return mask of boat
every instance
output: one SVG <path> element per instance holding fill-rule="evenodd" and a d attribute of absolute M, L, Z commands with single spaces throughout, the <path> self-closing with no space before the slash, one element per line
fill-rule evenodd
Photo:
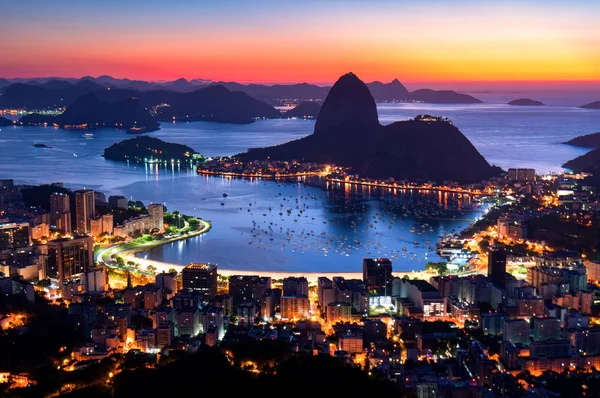
<path fill-rule="evenodd" d="M 34 143 L 33 146 L 37 148 L 52 148 L 47 145 L 42 143 Z"/>
<path fill-rule="evenodd" d="M 223 193 L 223 197 L 225 198 L 229 195 L 227 193 Z"/>
<path fill-rule="evenodd" d="M 85 133 L 81 136 L 88 139 L 93 138 L 94 138 L 94 134 L 92 133 Z"/>

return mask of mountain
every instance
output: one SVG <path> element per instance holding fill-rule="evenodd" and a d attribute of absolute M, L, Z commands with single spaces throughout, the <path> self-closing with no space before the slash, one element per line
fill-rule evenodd
<path fill-rule="evenodd" d="M 394 79 L 391 83 L 384 83 L 377 81 L 372 82 L 366 84 L 375 100 L 375 101 L 379 102 L 390 101 L 400 101 L 405 100 L 410 97 L 409 92 L 404 85 L 402 85 L 398 79 Z"/>
<path fill-rule="evenodd" d="M 276 104 L 283 100 L 289 99 L 306 100 L 324 99 L 331 87 L 323 87 L 306 83 L 292 84 L 279 84 L 273 85 L 251 84 L 245 85 L 235 82 L 216 82 L 211 85 L 221 85 L 232 91 L 241 91 L 261 101 L 269 103 Z"/>
<path fill-rule="evenodd" d="M 563 143 L 565 144 L 575 146 L 591 148 L 600 148 L 600 132 L 595 133 L 577 137 Z"/>
<path fill-rule="evenodd" d="M 105 149 L 103 156 L 107 159 L 121 161 L 129 161 L 142 162 L 146 160 L 153 159 L 161 161 L 168 161 L 172 160 L 187 161 L 192 160 L 193 155 L 198 154 L 195 150 L 185 145 L 166 142 L 156 138 L 147 136 L 139 136 L 135 138 L 116 143 Z"/>
<path fill-rule="evenodd" d="M 117 102 L 133 98 L 137 98 L 142 107 L 148 109 L 156 109 L 155 115 L 158 120 L 178 120 L 195 121 L 200 120 L 233 123 L 250 123 L 257 118 L 275 118 L 280 116 L 279 112 L 271 106 L 255 99 L 242 92 L 232 92 L 221 86 L 207 86 L 191 92 L 183 93 L 165 90 L 137 91 L 125 89 L 110 89 L 99 84 L 94 80 L 85 78 L 62 89 L 50 89 L 40 85 L 28 85 L 21 83 L 12 84 L 0 98 L 0 106 L 30 109 L 40 109 L 69 107 L 77 100 L 86 94 L 93 94 L 100 100 L 106 102 Z"/>
<path fill-rule="evenodd" d="M 565 163 L 562 167 L 569 169 L 577 173 L 582 172 L 593 174 L 591 176 L 586 178 L 585 182 L 599 189 L 600 189 L 600 147 Z"/>
<path fill-rule="evenodd" d="M 314 128 L 314 134 L 319 134 L 343 125 L 351 125 L 366 130 L 370 130 L 379 126 L 377 109 L 375 101 L 368 88 L 358 77 L 351 72 L 339 78 L 329 92 L 324 102 Z"/>
<path fill-rule="evenodd" d="M 253 98 L 242 92 L 232 92 L 220 85 L 208 86 L 189 93 L 165 93 L 151 92 L 147 95 L 153 95 L 162 99 L 171 106 L 159 107 L 156 111 L 157 120 L 198 121 L 209 121 L 229 123 L 250 123 L 257 118 L 276 118 L 281 115 L 276 109 L 269 105 Z M 148 102 L 148 98 L 144 97 L 144 101 Z M 154 100 L 154 104 L 161 103 Z"/>
<path fill-rule="evenodd" d="M 374 99 L 366 85 L 353 74 L 349 73 L 341 77 L 331 89 L 320 111 L 313 134 L 298 140 L 267 148 L 253 149 L 236 157 L 244 161 L 270 159 L 283 160 L 298 159 L 323 164 L 333 164 L 349 167 L 363 177 L 445 181 L 476 182 L 497 175 L 497 169 L 491 166 L 460 131 L 449 122 L 431 118 L 397 122 L 383 127 L 379 123 Z"/>
<path fill-rule="evenodd" d="M 113 102 L 103 102 L 94 94 L 86 94 L 78 99 L 71 105 L 67 108 L 65 112 L 55 117 L 47 117 L 34 114 L 21 118 L 20 122 L 27 125 L 45 123 L 54 123 L 64 128 L 77 128 L 88 129 L 109 127 L 123 129 L 143 129 L 147 131 L 158 129 L 159 125 L 154 119 L 140 104 L 138 100 L 134 99 L 129 99 Z"/>
<path fill-rule="evenodd" d="M 507 103 L 508 105 L 519 106 L 541 106 L 545 105 L 543 102 L 527 98 L 520 98 L 511 101 Z"/>
<path fill-rule="evenodd" d="M 317 118 L 321 108 L 321 104 L 315 101 L 307 101 L 309 102 L 304 102 L 298 105 L 292 109 L 283 113 L 282 112 L 282 117 L 293 118 L 293 117 L 300 118 Z"/>
<path fill-rule="evenodd" d="M 6 118 L 2 117 L 0 117 L 0 127 L 11 126 L 13 125 L 13 121 L 10 120 Z"/>
<path fill-rule="evenodd" d="M 598 101 L 590 103 L 580 106 L 580 108 L 591 109 L 600 109 L 600 101 Z"/>
<path fill-rule="evenodd" d="M 163 83 L 162 86 L 165 89 L 173 91 L 182 92 L 188 92 L 197 90 L 202 86 L 196 83 L 193 83 L 181 77 L 180 79 L 170 82 Z"/>
<path fill-rule="evenodd" d="M 482 101 L 476 98 L 466 94 L 462 94 L 451 90 L 442 90 L 420 89 L 410 93 L 410 99 L 413 101 L 437 104 L 471 104 L 482 103 Z"/>
<path fill-rule="evenodd" d="M 41 86 L 47 89 L 52 90 L 62 90 L 71 88 L 74 85 L 69 82 L 65 80 L 63 80 L 53 79 L 41 84 Z"/>
<path fill-rule="evenodd" d="M 11 84 L 9 81 L 3 78 L 0 78 L 0 88 L 5 87 Z"/>

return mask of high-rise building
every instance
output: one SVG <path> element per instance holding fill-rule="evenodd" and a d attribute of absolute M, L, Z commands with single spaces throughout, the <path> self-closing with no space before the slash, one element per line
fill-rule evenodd
<path fill-rule="evenodd" d="M 304 295 L 308 296 L 308 280 L 304 277 L 288 277 L 283 279 L 283 296 L 289 296 Z"/>
<path fill-rule="evenodd" d="M 517 168 L 508 168 L 508 176 L 510 180 L 517 181 L 535 181 L 536 175 L 535 169 Z"/>
<path fill-rule="evenodd" d="M 281 319 L 304 319 L 309 318 L 310 314 L 309 313 L 310 306 L 309 301 L 307 296 L 303 295 L 298 295 L 294 296 L 282 296 L 280 301 L 281 311 Z"/>
<path fill-rule="evenodd" d="M 148 214 L 150 217 L 150 226 L 147 228 L 150 230 L 157 230 L 161 232 L 164 231 L 164 208 L 162 204 L 157 203 L 155 204 L 149 204 L 147 207 Z"/>
<path fill-rule="evenodd" d="M 47 245 L 48 249 L 48 254 L 46 275 L 61 284 L 77 275 L 83 274 L 93 267 L 93 251 L 94 243 L 93 238 L 87 236 L 74 239 L 67 238 L 49 241 Z"/>
<path fill-rule="evenodd" d="M 44 223 L 39 223 L 41 224 L 36 225 L 31 228 L 32 239 L 36 240 L 40 240 L 44 238 L 49 236 L 50 227 L 48 224 Z"/>
<path fill-rule="evenodd" d="M 71 213 L 69 212 L 62 212 L 64 213 L 59 213 L 56 223 L 57 228 L 64 234 L 68 235 L 72 235 L 72 220 Z"/>
<path fill-rule="evenodd" d="M 95 215 L 95 209 L 94 190 L 87 190 L 79 190 L 75 192 L 76 198 L 76 231 L 80 234 L 90 234 L 90 221 Z"/>
<path fill-rule="evenodd" d="M 113 235 L 114 219 L 112 214 L 106 214 L 102 216 L 102 232 L 108 235 Z"/>
<path fill-rule="evenodd" d="M 232 275 L 229 279 L 229 293 L 233 298 L 234 305 L 246 300 L 251 300 L 256 303 L 262 297 L 263 297 L 267 290 L 271 288 L 271 277 L 265 277 L 245 275 Z"/>
<path fill-rule="evenodd" d="M 511 320 L 505 320 L 503 327 L 503 340 L 510 341 L 515 344 L 521 344 L 524 346 L 529 346 L 530 342 L 530 323 L 523 319 L 513 319 Z"/>
<path fill-rule="evenodd" d="M 90 222 L 90 232 L 89 232 L 92 237 L 97 237 L 101 235 L 103 230 L 103 219 L 101 218 L 91 218 L 89 222 Z"/>
<path fill-rule="evenodd" d="M 367 286 L 368 293 L 370 297 L 379 296 L 391 296 L 392 292 L 392 261 L 386 258 L 373 258 L 371 259 L 363 259 L 363 279 Z"/>
<path fill-rule="evenodd" d="M 488 254 L 488 277 L 492 283 L 501 288 L 505 288 L 506 266 L 507 257 L 505 251 L 500 249 L 496 249 L 494 250 L 490 250 Z"/>
<path fill-rule="evenodd" d="M 70 213 L 71 209 L 70 208 L 70 198 L 68 194 L 60 193 L 57 192 L 50 195 L 50 209 L 52 221 L 56 226 L 62 213 Z"/>
<path fill-rule="evenodd" d="M 127 209 L 128 207 L 128 200 L 126 197 L 122 196 L 109 196 L 109 206 L 113 208 L 120 208 Z"/>
<path fill-rule="evenodd" d="M 31 244 L 31 235 L 29 223 L 8 223 L 4 224 L 0 224 L 0 250 L 15 249 L 30 246 Z"/>
<path fill-rule="evenodd" d="M 195 291 L 201 293 L 206 301 L 216 296 L 217 290 L 217 264 L 194 264 L 194 263 L 187 266 L 181 271 L 182 274 L 183 290 Z"/>

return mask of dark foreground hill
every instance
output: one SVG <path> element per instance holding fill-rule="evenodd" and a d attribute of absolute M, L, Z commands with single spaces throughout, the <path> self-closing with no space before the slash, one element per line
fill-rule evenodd
<path fill-rule="evenodd" d="M 398 122 L 385 126 L 379 124 L 375 102 L 366 85 L 352 73 L 341 77 L 332 88 L 322 107 L 315 125 L 314 133 L 306 137 L 277 146 L 252 150 L 237 156 L 243 160 L 259 160 L 268 158 L 281 160 L 298 159 L 319 163 L 327 163 L 350 167 L 362 176 L 377 178 L 385 178 L 392 177 L 397 179 L 475 182 L 494 176 L 498 170 L 490 165 L 461 132 L 449 122 L 416 120 Z"/>

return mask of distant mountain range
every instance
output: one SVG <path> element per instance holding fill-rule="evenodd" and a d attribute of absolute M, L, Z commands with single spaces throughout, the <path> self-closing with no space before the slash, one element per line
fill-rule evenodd
<path fill-rule="evenodd" d="M 468 182 L 477 182 L 498 174 L 499 169 L 491 166 L 460 131 L 449 122 L 430 117 L 415 120 L 398 122 L 384 126 L 379 123 L 376 103 L 368 86 L 353 74 L 349 73 L 341 77 L 330 90 L 321 108 L 312 134 L 304 138 L 268 148 L 254 149 L 236 156 L 245 161 L 266 159 L 287 160 L 295 159 L 324 164 L 332 164 L 349 167 L 362 176 L 376 178 L 394 178 L 398 180 L 424 180 Z"/>
<path fill-rule="evenodd" d="M 322 101 L 327 95 L 332 86 L 320 86 L 306 83 L 266 85 L 260 84 L 242 84 L 235 82 L 216 82 L 200 79 L 187 80 L 183 78 L 167 82 L 150 82 L 138 80 L 118 79 L 106 75 L 95 78 L 88 75 L 80 79 L 68 78 L 4 79 L 0 79 L 0 94 L 7 90 L 10 85 L 19 83 L 31 86 L 37 86 L 53 90 L 61 90 L 66 89 L 71 85 L 83 87 L 88 87 L 92 84 L 106 88 L 139 91 L 160 91 L 191 92 L 210 85 L 221 85 L 232 91 L 241 91 L 258 100 L 272 104 L 280 104 L 287 100 Z M 373 96 L 377 102 L 384 102 L 399 101 L 454 104 L 464 104 L 481 103 L 479 99 L 466 94 L 462 94 L 449 90 L 436 90 L 422 89 L 411 92 L 396 79 L 389 83 L 375 81 L 367 84 Z"/>
<path fill-rule="evenodd" d="M 65 112 L 57 116 L 35 114 L 30 114 L 22 117 L 19 122 L 25 125 L 37 125 L 45 123 L 65 128 L 91 129 L 102 128 L 115 128 L 143 132 L 153 131 L 159 128 L 158 122 L 142 107 L 137 99 L 129 98 L 112 102 L 107 102 L 101 101 L 94 93 L 89 93 L 80 97 L 76 100 L 67 108 Z"/>

